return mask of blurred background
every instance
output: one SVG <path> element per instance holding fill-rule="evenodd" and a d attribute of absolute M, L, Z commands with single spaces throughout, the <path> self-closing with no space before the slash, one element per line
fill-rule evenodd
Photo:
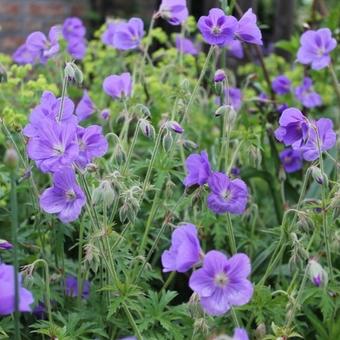
<path fill-rule="evenodd" d="M 147 25 L 153 12 L 158 8 L 161 0 L 0 0 L 0 52 L 7 53 L 12 53 L 18 46 L 24 42 L 26 37 L 30 32 L 39 30 L 47 33 L 51 26 L 62 23 L 67 16 L 79 16 L 84 20 L 88 29 L 88 37 L 110 17 L 128 18 L 132 16 L 141 17 Z M 313 17 L 320 18 L 326 15 L 333 5 L 338 4 L 339 0 L 238 0 L 237 2 L 241 9 L 245 10 L 251 7 L 257 13 L 266 43 L 274 42 L 283 39 L 289 39 L 296 23 L 301 23 L 307 18 Z M 220 0 L 187 0 L 191 15 L 197 18 L 207 13 L 210 8 L 219 6 Z M 174 27 L 167 26 L 164 20 L 160 20 L 156 23 L 168 31 L 173 31 Z"/>

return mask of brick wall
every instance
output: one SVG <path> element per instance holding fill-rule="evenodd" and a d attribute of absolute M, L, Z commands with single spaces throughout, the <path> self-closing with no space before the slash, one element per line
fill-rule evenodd
<path fill-rule="evenodd" d="M 21 44 L 24 42 L 27 35 L 33 31 L 39 30 L 47 34 L 50 27 L 53 25 L 62 23 L 65 18 L 69 16 L 75 16 L 84 17 L 89 7 L 89 0 L 0 0 L 0 52 L 11 53 Z"/>

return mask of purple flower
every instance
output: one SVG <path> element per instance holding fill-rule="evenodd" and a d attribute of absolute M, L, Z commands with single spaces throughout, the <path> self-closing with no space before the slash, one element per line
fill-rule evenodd
<path fill-rule="evenodd" d="M 192 273 L 189 283 L 190 288 L 199 295 L 201 304 L 204 310 L 210 315 L 221 315 L 228 311 L 233 305 L 241 306 L 249 302 L 253 294 L 253 287 L 251 283 L 247 278 L 250 274 L 251 270 L 250 260 L 246 254 L 236 254 L 229 259 L 221 252 L 213 250 L 207 253 L 204 258 L 203 267 Z"/>
<path fill-rule="evenodd" d="M 37 57 L 37 55 L 29 50 L 27 48 L 26 44 L 22 44 L 22 45 L 18 47 L 16 51 L 13 53 L 12 58 L 15 63 L 23 65 L 28 64 L 33 64 L 35 61 Z"/>
<path fill-rule="evenodd" d="M 224 104 L 227 105 L 231 105 L 236 111 L 240 109 L 241 108 L 243 96 L 241 90 L 237 88 L 229 87 L 224 90 L 225 95 L 224 96 Z M 216 100 L 216 104 L 221 105 L 222 105 L 221 101 L 219 97 L 217 97 Z"/>
<path fill-rule="evenodd" d="M 234 177 L 238 177 L 240 175 L 241 171 L 239 167 L 232 167 L 231 169 L 231 173 Z"/>
<path fill-rule="evenodd" d="M 79 295 L 78 290 L 78 281 L 76 277 L 69 275 L 68 274 L 65 280 L 65 292 L 67 296 L 72 297 L 76 297 Z M 83 285 L 82 298 L 87 299 L 89 298 L 90 290 L 90 282 L 86 280 L 84 282 L 83 280 Z"/>
<path fill-rule="evenodd" d="M 247 12 L 239 19 L 237 27 L 235 33 L 236 37 L 242 41 L 252 44 L 261 45 L 263 45 L 261 32 L 257 25 L 257 18 L 255 14 L 253 13 L 251 8 L 247 10 Z"/>
<path fill-rule="evenodd" d="M 184 131 L 183 127 L 177 122 L 175 121 L 171 121 L 167 122 L 167 124 L 168 128 L 172 130 L 174 132 L 180 134 L 182 134 Z"/>
<path fill-rule="evenodd" d="M 39 319 L 43 319 L 46 313 L 46 308 L 45 303 L 41 302 L 39 302 L 33 309 L 33 314 Z"/>
<path fill-rule="evenodd" d="M 86 53 L 87 46 L 86 45 L 86 40 L 84 39 L 71 39 L 73 40 L 69 40 L 67 50 L 70 55 L 75 59 L 79 60 L 83 59 Z"/>
<path fill-rule="evenodd" d="M 172 234 L 172 243 L 170 249 L 163 252 L 161 260 L 162 260 L 163 272 L 177 271 L 178 272 L 186 272 L 191 268 L 199 261 L 200 255 L 200 246 L 196 227 L 191 224 L 185 224 L 175 229 L 175 230 Z"/>
<path fill-rule="evenodd" d="M 241 179 L 237 179 L 231 180 L 226 174 L 219 172 L 215 172 L 208 178 L 208 184 L 211 191 L 208 197 L 207 203 L 209 209 L 218 214 L 222 214 L 227 212 L 238 215 L 243 213 L 246 208 L 247 203 L 248 199 L 248 190 L 246 184 Z"/>
<path fill-rule="evenodd" d="M 34 137 L 39 134 L 40 128 L 43 123 L 46 119 L 56 122 L 58 114 L 60 109 L 61 103 L 61 98 L 56 98 L 52 92 L 48 91 L 44 91 L 42 95 L 40 100 L 40 104 L 35 107 L 32 111 L 29 117 L 29 122 L 23 130 L 23 134 L 28 137 Z M 64 101 L 61 123 L 72 123 L 76 124 L 77 118 L 73 114 L 74 108 L 74 104 L 71 99 L 65 96 Z"/>
<path fill-rule="evenodd" d="M 187 176 L 184 180 L 184 186 L 189 187 L 195 185 L 202 185 L 206 184 L 211 173 L 211 167 L 209 161 L 208 156 L 206 151 L 202 151 L 201 154 L 192 154 L 186 159 L 185 163 L 187 172 Z"/>
<path fill-rule="evenodd" d="M 223 45 L 233 40 L 235 30 L 237 26 L 237 20 L 232 16 L 226 16 L 223 10 L 216 8 L 214 8 L 209 11 L 209 15 L 200 17 L 197 25 L 199 29 L 202 34 L 204 39 L 208 44 L 213 45 Z"/>
<path fill-rule="evenodd" d="M 290 107 L 286 104 L 284 103 L 282 104 L 277 104 L 276 108 L 278 113 L 282 114 L 284 110 L 288 109 Z"/>
<path fill-rule="evenodd" d="M 84 90 L 83 95 L 76 108 L 75 113 L 78 118 L 78 121 L 81 121 L 86 119 L 93 114 L 93 113 L 96 109 L 95 105 L 91 99 L 89 95 L 87 90 Z"/>
<path fill-rule="evenodd" d="M 103 91 L 114 99 L 128 97 L 131 95 L 132 89 L 132 81 L 130 73 L 124 73 L 120 75 L 112 75 L 105 78 L 103 84 Z"/>
<path fill-rule="evenodd" d="M 275 93 L 279 95 L 283 95 L 288 93 L 290 92 L 291 82 L 287 77 L 283 75 L 278 75 L 272 82 L 272 88 Z"/>
<path fill-rule="evenodd" d="M 4 264 L 0 264 L 0 315 L 7 315 L 12 314 L 15 310 L 15 282 L 17 279 L 19 286 L 19 311 L 24 312 L 30 312 L 31 308 L 30 306 L 34 301 L 33 297 L 31 292 L 26 289 L 22 287 L 22 278 L 21 274 L 15 275 L 15 270 L 13 266 Z"/>
<path fill-rule="evenodd" d="M 113 41 L 114 37 L 114 35 L 119 24 L 117 23 L 111 22 L 107 24 L 106 29 L 102 35 L 101 37 L 101 41 L 106 45 L 111 46 L 113 47 L 114 45 Z"/>
<path fill-rule="evenodd" d="M 332 120 L 326 118 L 322 118 L 313 123 L 309 130 L 307 142 L 299 149 L 302 153 L 303 158 L 307 161 L 313 161 L 320 157 L 319 147 L 321 152 L 321 153 L 330 149 L 333 148 L 336 143 L 336 134 L 333 129 L 333 124 Z"/>
<path fill-rule="evenodd" d="M 298 100 L 307 108 L 311 108 L 322 105 L 322 100 L 319 94 L 313 90 L 313 86 L 312 79 L 308 77 L 305 77 L 302 84 L 298 87 L 295 90 L 295 95 Z"/>
<path fill-rule="evenodd" d="M 40 206 L 45 212 L 53 214 L 58 214 L 58 218 L 64 223 L 72 222 L 77 219 L 81 212 L 82 207 L 85 205 L 86 201 L 83 191 L 77 183 L 74 171 L 70 168 L 64 168 L 53 174 L 53 186 L 45 190 L 40 197 Z"/>
<path fill-rule="evenodd" d="M 127 23 L 123 23 L 119 24 L 116 28 L 115 34 L 113 36 L 113 43 L 114 47 L 120 50 L 126 50 L 133 49 L 137 48 L 140 44 L 141 40 L 144 35 L 144 25 L 143 21 L 139 18 L 131 18 Z"/>
<path fill-rule="evenodd" d="M 9 242 L 5 240 L 1 239 L 0 240 L 0 249 L 5 250 L 9 250 L 13 248 L 13 245 Z"/>
<path fill-rule="evenodd" d="M 232 340 L 249 340 L 248 334 L 247 333 L 245 329 L 240 328 L 236 328 L 234 331 L 234 336 L 233 334 Z"/>
<path fill-rule="evenodd" d="M 39 58 L 41 63 L 46 63 L 48 59 L 54 56 L 58 53 L 60 48 L 59 44 L 60 34 L 60 29 L 57 25 L 50 28 L 48 40 L 44 33 L 38 31 L 32 33 L 27 37 L 26 42 L 26 49 L 35 56 Z"/>
<path fill-rule="evenodd" d="M 104 120 L 109 120 L 110 116 L 110 111 L 107 107 L 106 109 L 103 109 L 100 114 L 101 118 Z"/>
<path fill-rule="evenodd" d="M 309 30 L 302 34 L 300 41 L 301 46 L 298 51 L 297 58 L 298 62 L 305 64 L 311 64 L 312 69 L 319 70 L 329 65 L 331 61 L 329 54 L 337 45 L 336 40 L 332 36 L 331 31 L 327 28 L 322 28 L 316 31 Z"/>
<path fill-rule="evenodd" d="M 282 164 L 284 168 L 287 173 L 292 173 L 297 171 L 301 169 L 303 165 L 302 156 L 300 151 L 298 150 L 294 150 L 290 148 L 289 148 L 280 152 L 279 157 Z"/>
<path fill-rule="evenodd" d="M 226 79 L 226 75 L 224 71 L 220 69 L 216 70 L 214 77 L 214 82 L 216 83 L 224 81 Z"/>
<path fill-rule="evenodd" d="M 38 135 L 30 139 L 27 146 L 27 152 L 30 159 L 35 160 L 39 168 L 44 172 L 54 172 L 63 167 L 71 165 L 77 158 L 79 153 L 79 149 L 77 141 L 76 130 L 77 129 L 76 125 L 68 123 L 58 123 L 50 120 L 46 120 L 41 123 L 39 133 Z"/>
<path fill-rule="evenodd" d="M 191 40 L 189 39 L 183 38 L 179 35 L 177 35 L 176 38 L 176 46 L 177 50 L 184 54 L 189 54 L 194 56 L 198 54 L 198 50 Z"/>
<path fill-rule="evenodd" d="M 231 41 L 226 43 L 223 47 L 226 47 L 231 54 L 233 56 L 236 58 L 241 59 L 245 56 L 244 55 L 242 44 L 239 40 L 233 40 Z"/>
<path fill-rule="evenodd" d="M 186 0 L 162 0 L 159 10 L 159 15 L 164 19 L 167 21 L 172 25 L 179 25 L 181 24 L 187 19 L 188 15 L 188 9 L 186 4 Z"/>
<path fill-rule="evenodd" d="M 84 128 L 78 126 L 77 130 L 77 134 L 79 146 L 79 155 L 75 163 L 81 167 L 85 167 L 88 163 L 92 162 L 94 158 L 100 157 L 104 155 L 107 151 L 108 147 L 108 143 L 106 139 L 102 133 L 102 127 L 97 125 L 91 125 L 90 127 Z"/>
<path fill-rule="evenodd" d="M 76 17 L 70 17 L 65 20 L 63 24 L 62 31 L 64 37 L 66 41 L 74 40 L 75 39 L 80 40 L 84 37 L 86 33 L 86 29 L 84 25 L 83 24 L 82 20 Z"/>
<path fill-rule="evenodd" d="M 308 134 L 309 124 L 307 118 L 296 108 L 289 108 L 284 110 L 280 117 L 279 122 L 280 127 L 275 130 L 275 136 L 279 141 L 284 143 L 287 147 L 291 145 L 294 149 L 298 149 L 306 139 Z"/>

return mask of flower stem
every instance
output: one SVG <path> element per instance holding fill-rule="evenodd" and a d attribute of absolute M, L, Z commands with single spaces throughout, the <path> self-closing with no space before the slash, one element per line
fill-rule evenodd
<path fill-rule="evenodd" d="M 68 76 L 66 73 L 63 78 L 62 92 L 61 95 L 61 101 L 57 118 L 58 123 L 59 122 L 63 119 L 62 118 L 64 107 L 65 98 L 67 89 L 68 81 Z"/>
<path fill-rule="evenodd" d="M 14 323 L 15 339 L 17 340 L 21 339 L 20 330 L 20 322 L 19 317 L 20 319 L 19 306 L 19 276 L 18 269 L 19 271 L 18 256 L 18 244 L 17 240 L 18 222 L 18 213 L 16 180 L 16 173 L 15 169 L 12 169 L 11 174 L 11 194 L 10 198 L 11 216 L 12 235 L 13 251 L 14 277 L 14 286 L 15 290 L 14 299 Z"/>
<path fill-rule="evenodd" d="M 216 46 L 211 46 L 202 69 L 198 80 L 193 91 L 191 95 L 188 103 L 186 107 L 182 118 L 181 123 L 185 121 L 192 105 L 196 97 L 197 93 L 198 90 L 205 74 L 209 64 L 209 62 L 213 54 L 215 47 Z"/>
<path fill-rule="evenodd" d="M 126 175 L 127 169 L 128 171 L 129 164 L 131 160 L 132 154 L 136 144 L 139 132 L 139 127 L 140 123 L 138 120 L 135 130 L 134 135 L 132 140 L 131 145 L 129 149 L 126 161 L 124 167 L 122 171 L 122 174 L 123 176 Z"/>
<path fill-rule="evenodd" d="M 174 271 L 175 272 L 171 272 L 164 284 L 162 288 L 161 287 L 161 291 L 162 291 L 166 290 L 171 283 L 175 277 L 176 276 L 176 272 Z"/>
<path fill-rule="evenodd" d="M 329 69 L 332 79 L 334 87 L 339 103 L 340 105 L 340 85 L 335 71 L 334 67 L 332 63 L 329 64 Z"/>
<path fill-rule="evenodd" d="M 234 234 L 233 229 L 231 217 L 229 213 L 227 213 L 227 234 L 229 238 L 229 240 L 230 250 L 232 254 L 236 254 L 237 250 Z"/>

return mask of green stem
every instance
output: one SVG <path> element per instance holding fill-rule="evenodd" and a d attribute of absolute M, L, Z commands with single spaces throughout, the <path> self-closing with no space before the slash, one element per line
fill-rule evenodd
<path fill-rule="evenodd" d="M 134 135 L 132 140 L 131 145 L 129 149 L 126 161 L 124 167 L 122 171 L 122 175 L 125 176 L 129 166 L 131 160 L 132 154 L 136 144 L 139 132 L 140 121 L 138 121 L 138 122 L 135 129 Z"/>
<path fill-rule="evenodd" d="M 175 277 L 176 276 L 176 272 L 171 272 L 164 284 L 162 288 L 161 287 L 161 291 L 162 291 L 166 290 L 171 283 Z"/>
<path fill-rule="evenodd" d="M 143 338 L 131 313 L 129 309 L 125 303 L 122 303 L 123 308 L 131 325 L 138 340 L 143 340 Z"/>
<path fill-rule="evenodd" d="M 84 232 L 84 222 L 83 220 L 80 224 L 79 231 L 78 250 L 78 276 L 77 280 L 78 286 L 78 292 L 77 301 L 78 305 L 80 305 L 82 296 L 83 286 L 82 267 L 82 256 L 83 252 Z"/>
<path fill-rule="evenodd" d="M 14 299 L 14 323 L 15 339 L 17 340 L 21 339 L 20 330 L 20 324 L 19 301 L 19 275 L 18 273 L 19 269 L 18 258 L 18 244 L 17 240 L 18 224 L 18 213 L 16 180 L 16 173 L 15 169 L 12 169 L 11 174 L 11 194 L 10 198 L 11 214 L 12 236 L 13 248 L 13 253 L 14 275 L 14 286 L 15 290 Z"/>
<path fill-rule="evenodd" d="M 329 69 L 332 79 L 334 87 L 339 103 L 340 105 L 340 85 L 335 71 L 332 63 L 330 63 L 329 68 Z"/>
<path fill-rule="evenodd" d="M 66 94 L 68 82 L 68 76 L 65 74 L 63 78 L 63 83 L 62 87 L 61 100 L 59 111 L 57 116 L 57 120 L 59 123 L 62 119 L 63 111 L 64 109 L 64 105 Z"/>
<path fill-rule="evenodd" d="M 228 212 L 227 215 L 227 234 L 229 238 L 230 249 L 232 254 L 236 254 L 237 252 L 237 250 L 233 228 L 230 214 Z"/>
<path fill-rule="evenodd" d="M 195 99 L 199 88 L 205 74 L 208 67 L 208 65 L 214 51 L 215 46 L 211 46 L 210 48 L 204 64 L 200 74 L 199 78 L 191 95 L 188 103 L 185 110 L 182 118 L 181 123 L 185 121 L 192 105 Z"/>

